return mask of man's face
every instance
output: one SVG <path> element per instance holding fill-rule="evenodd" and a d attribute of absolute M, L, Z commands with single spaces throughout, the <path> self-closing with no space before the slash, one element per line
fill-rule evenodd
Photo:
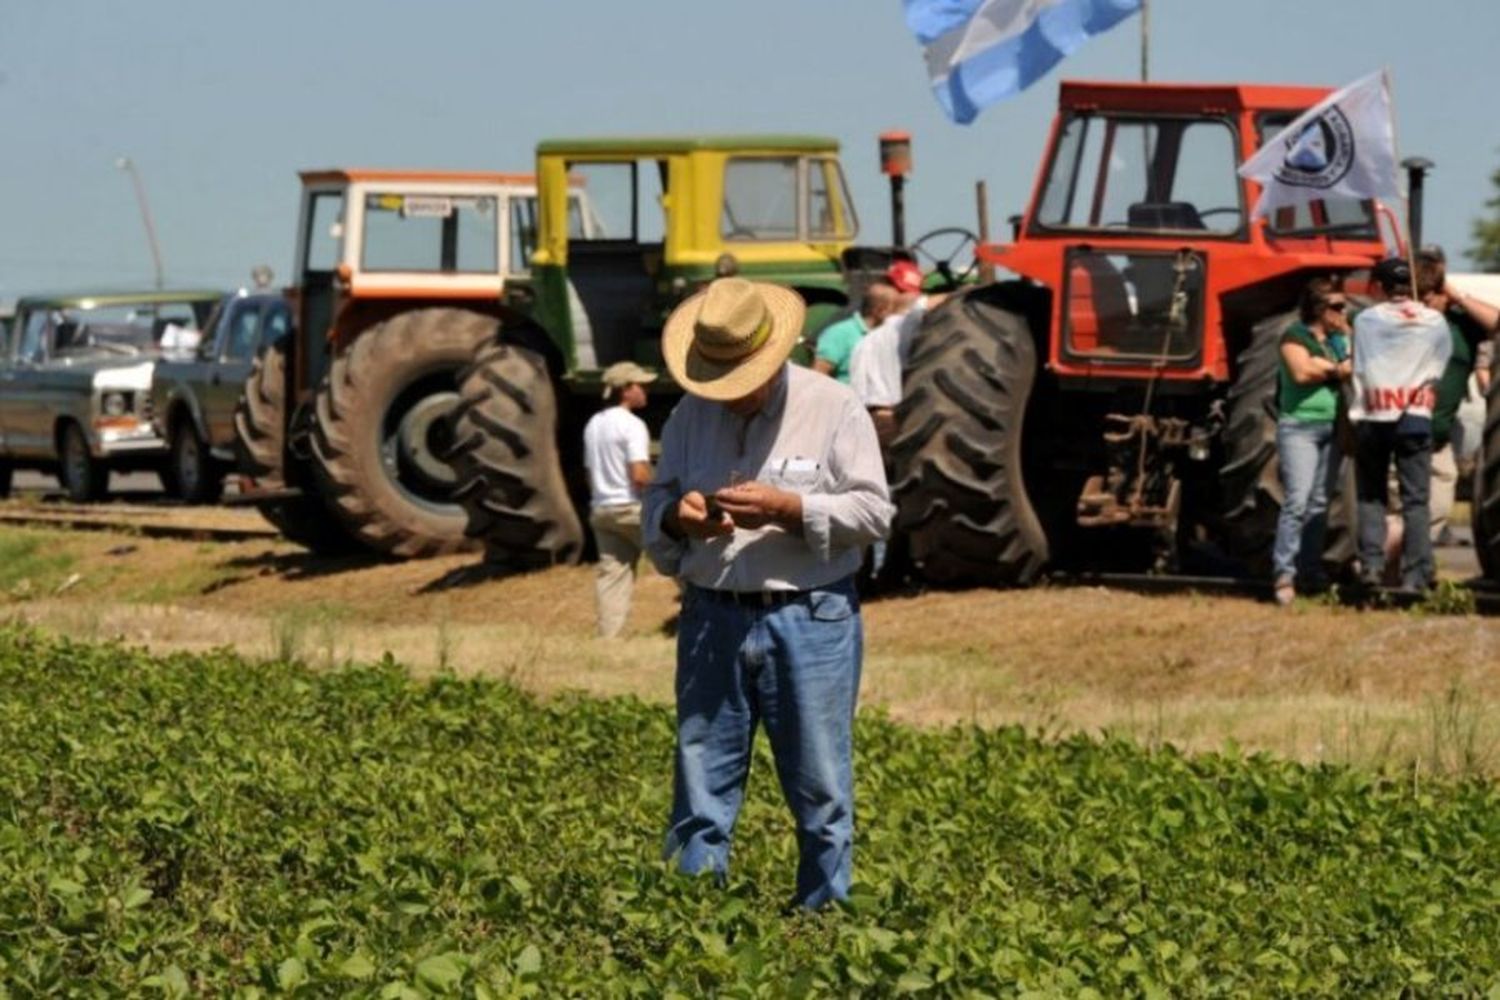
<path fill-rule="evenodd" d="M 638 409 L 644 407 L 647 401 L 647 391 L 644 386 L 638 383 L 632 383 L 621 389 L 621 404 L 630 409 Z"/>

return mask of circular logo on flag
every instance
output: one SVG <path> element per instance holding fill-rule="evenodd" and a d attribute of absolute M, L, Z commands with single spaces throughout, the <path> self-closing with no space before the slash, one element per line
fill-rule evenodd
<path fill-rule="evenodd" d="M 1355 142 L 1352 128 L 1342 110 L 1335 106 L 1301 129 L 1299 133 L 1287 140 L 1286 151 L 1281 167 L 1276 171 L 1276 179 L 1286 185 L 1323 189 L 1331 188 L 1345 177 L 1355 159 Z"/>

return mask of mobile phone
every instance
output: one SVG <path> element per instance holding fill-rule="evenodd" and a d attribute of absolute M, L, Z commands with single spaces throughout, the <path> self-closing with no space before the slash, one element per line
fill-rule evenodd
<path fill-rule="evenodd" d="M 706 508 L 709 520 L 714 521 L 722 521 L 727 517 L 727 513 L 723 509 L 714 497 L 710 496 L 706 498 Z"/>

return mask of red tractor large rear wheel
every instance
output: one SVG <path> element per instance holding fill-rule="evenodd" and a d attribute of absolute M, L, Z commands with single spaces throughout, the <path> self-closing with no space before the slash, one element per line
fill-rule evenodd
<path fill-rule="evenodd" d="M 1487 580 L 1500 583 L 1500 362 L 1491 369 L 1491 380 L 1487 398 L 1486 414 L 1474 479 L 1472 503 L 1472 527 L 1474 542 L 1483 575 Z"/>
<path fill-rule="evenodd" d="M 1034 582 L 1049 558 L 1048 539 L 1025 486 L 1022 464 L 1023 424 L 1037 373 L 1036 345 L 1025 318 L 1008 308 L 995 288 L 980 288 L 954 297 L 927 316 L 904 372 L 904 399 L 898 410 L 898 432 L 890 451 L 893 491 L 898 508 L 896 530 L 906 535 L 914 568 L 929 582 L 940 585 L 1016 586 Z"/>

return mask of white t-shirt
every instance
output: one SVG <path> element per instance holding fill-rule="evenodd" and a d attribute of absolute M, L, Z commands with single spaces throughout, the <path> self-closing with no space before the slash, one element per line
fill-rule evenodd
<path fill-rule="evenodd" d="M 1452 353 L 1452 342 L 1446 319 L 1440 313 L 1413 300 L 1386 301 L 1361 311 L 1355 319 L 1353 342 L 1352 400 L 1348 412 L 1353 421 L 1395 422 L 1405 414 L 1430 419 L 1436 398 L 1436 386 Z"/>
<path fill-rule="evenodd" d="M 641 500 L 630 480 L 630 463 L 649 461 L 649 432 L 646 424 L 623 406 L 613 405 L 595 414 L 587 423 L 584 433 L 584 461 L 589 473 L 592 509 L 636 503 Z"/>
<path fill-rule="evenodd" d="M 920 328 L 928 302 L 923 296 L 906 312 L 892 315 L 864 337 L 855 347 L 850 360 L 850 386 L 867 408 L 894 407 L 900 403 L 902 396 L 902 371 L 914 337 Z"/>

